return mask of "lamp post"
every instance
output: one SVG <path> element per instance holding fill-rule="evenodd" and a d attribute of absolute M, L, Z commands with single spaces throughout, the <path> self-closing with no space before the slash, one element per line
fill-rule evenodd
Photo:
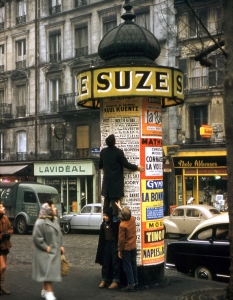
<path fill-rule="evenodd" d="M 149 285 L 163 280 L 164 272 L 164 231 L 163 218 L 164 214 L 163 171 L 162 126 L 162 107 L 178 105 L 184 102 L 183 75 L 181 71 L 175 68 L 158 66 L 155 62 L 160 53 L 160 46 L 154 35 L 149 31 L 133 22 L 135 16 L 131 11 L 132 7 L 129 1 L 125 1 L 124 7 L 126 11 L 122 16 L 124 22 L 107 33 L 100 42 L 98 52 L 99 56 L 106 62 L 102 65 L 90 68 L 77 74 L 78 90 L 78 105 L 95 109 L 100 109 L 101 146 L 104 147 L 105 138 L 110 134 L 115 133 L 117 146 L 123 150 L 130 162 L 145 166 L 145 173 L 132 173 L 125 171 L 125 189 L 124 204 L 130 207 L 132 214 L 136 217 L 137 233 L 137 260 L 139 279 L 139 284 Z"/>

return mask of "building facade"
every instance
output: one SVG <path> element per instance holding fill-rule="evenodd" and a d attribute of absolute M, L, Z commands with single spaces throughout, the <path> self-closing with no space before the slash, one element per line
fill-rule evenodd
<path fill-rule="evenodd" d="M 113 0 L 100 1 L 96 0 L 32 0 L 1 1 L 0 4 L 0 181 L 17 181 L 32 180 L 57 187 L 67 211 L 79 211 L 85 203 L 100 202 L 100 174 L 98 168 L 98 159 L 100 148 L 100 118 L 98 110 L 88 109 L 78 107 L 76 101 L 77 93 L 76 74 L 82 70 L 102 63 L 98 55 L 98 46 L 100 41 L 107 32 L 122 22 L 121 16 L 124 12 L 123 7 L 125 1 Z M 174 26 L 175 18 L 173 1 L 162 2 L 157 0 L 131 1 L 136 17 L 134 21 L 139 25 L 147 28 L 156 36 L 160 43 L 162 51 L 158 64 L 171 66 L 175 64 L 174 51 L 177 37 L 169 35 L 168 26 Z M 176 109 L 172 108 L 164 112 L 164 119 L 168 118 L 172 122 L 165 122 L 165 140 L 167 144 L 176 143 L 176 119 L 169 118 L 176 113 Z"/>
<path fill-rule="evenodd" d="M 176 205 L 185 204 L 187 200 L 191 197 L 195 198 L 195 203 L 205 203 L 210 204 L 222 209 L 227 199 L 227 176 L 224 119 L 223 85 L 224 83 L 224 55 L 219 47 L 214 47 L 214 51 L 208 51 L 210 49 L 217 44 L 223 45 L 223 34 L 221 25 L 222 21 L 220 1 L 192 1 L 191 7 L 188 7 L 185 1 L 175 0 L 177 35 L 177 64 L 185 75 L 185 102 L 183 106 L 177 107 L 177 145 L 180 147 L 167 149 L 173 159 L 176 184 Z M 209 125 L 211 134 L 208 136 L 202 135 L 203 125 Z M 206 54 L 200 62 L 195 59 L 202 51 L 207 51 Z"/>

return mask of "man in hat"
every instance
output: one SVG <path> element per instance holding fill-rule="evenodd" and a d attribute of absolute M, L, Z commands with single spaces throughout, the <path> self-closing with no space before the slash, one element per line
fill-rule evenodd
<path fill-rule="evenodd" d="M 117 218 L 118 214 L 118 208 L 115 203 L 119 201 L 124 195 L 124 167 L 130 170 L 143 172 L 145 170 L 142 166 L 129 163 L 125 156 L 123 151 L 115 146 L 116 141 L 115 136 L 112 134 L 107 137 L 105 141 L 106 141 L 107 147 L 102 149 L 100 153 L 99 169 L 103 169 L 104 177 L 103 175 L 102 192 L 102 196 L 104 196 L 104 209 L 109 207 L 111 205 L 113 210 L 114 222 Z"/>

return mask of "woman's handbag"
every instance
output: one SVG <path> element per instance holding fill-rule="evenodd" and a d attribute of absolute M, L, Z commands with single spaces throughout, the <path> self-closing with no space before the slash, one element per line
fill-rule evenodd
<path fill-rule="evenodd" d="M 70 265 L 67 261 L 64 254 L 61 254 L 61 276 L 64 277 L 68 275 L 70 270 Z"/>

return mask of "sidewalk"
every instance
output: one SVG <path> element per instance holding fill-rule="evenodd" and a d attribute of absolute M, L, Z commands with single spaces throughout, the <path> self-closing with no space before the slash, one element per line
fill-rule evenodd
<path fill-rule="evenodd" d="M 137 300 L 193 300 L 222 300 L 226 290 L 227 284 L 213 281 L 198 280 L 185 276 L 165 276 L 163 284 L 158 284 L 150 288 L 142 287 L 136 292 L 130 293 L 125 293 L 118 290 L 99 289 L 98 286 L 101 280 L 100 271 L 99 267 L 92 268 L 88 267 L 78 267 L 72 266 L 69 275 L 63 279 L 63 283 L 54 283 L 54 293 L 58 300 L 81 300 L 85 299 L 108 300 L 112 299 L 117 300 L 126 300 L 130 299 Z M 6 288 L 11 291 L 11 296 L 0 296 L 10 300 L 17 300 L 22 299 L 37 300 L 41 299 L 40 294 L 41 288 L 41 284 L 32 280 L 31 277 L 32 264 L 9 264 L 7 268 L 6 281 Z"/>

